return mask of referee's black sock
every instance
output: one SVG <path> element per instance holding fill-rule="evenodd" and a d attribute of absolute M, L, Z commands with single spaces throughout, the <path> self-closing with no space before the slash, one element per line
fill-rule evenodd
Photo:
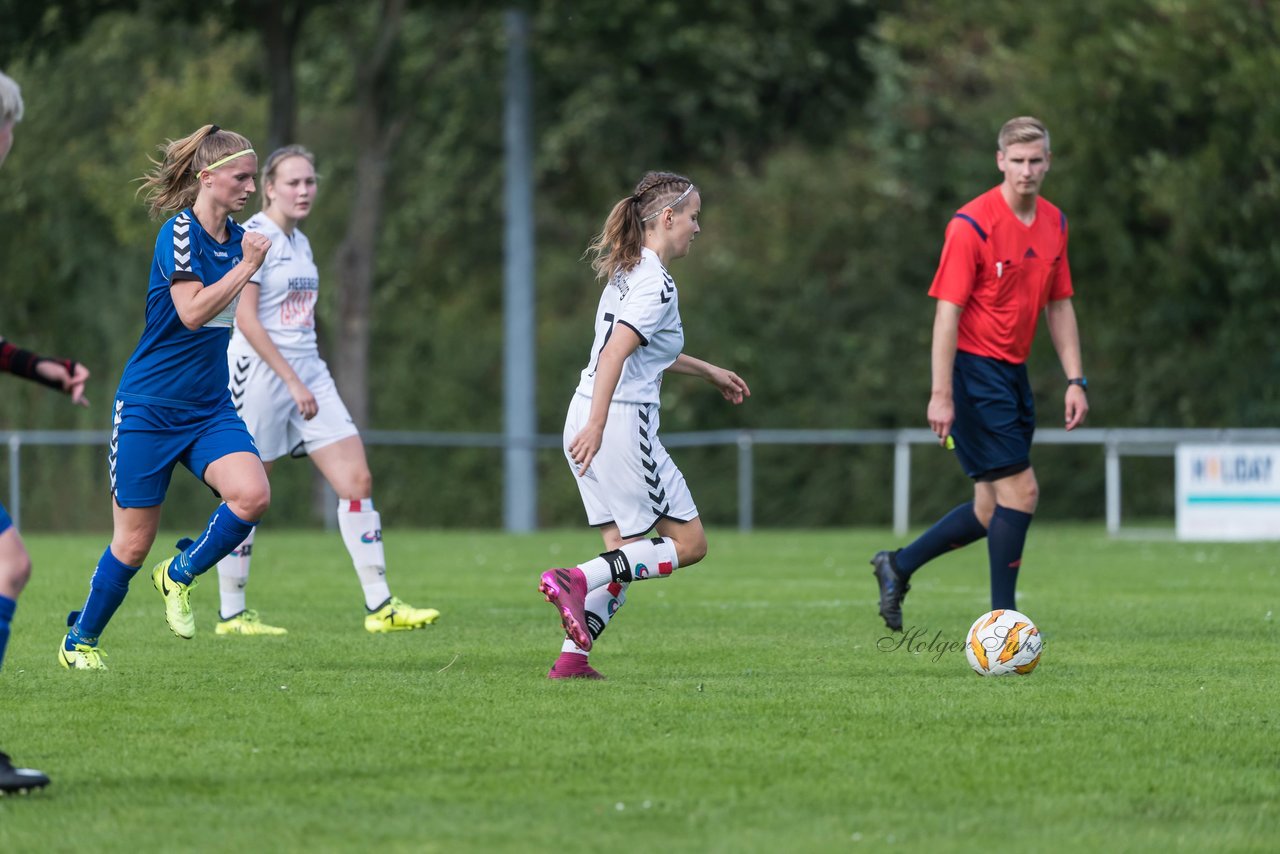
<path fill-rule="evenodd" d="M 894 558 L 894 568 L 904 578 L 908 578 L 918 568 L 934 558 L 948 551 L 960 548 L 987 535 L 987 531 L 975 515 L 973 502 L 969 501 L 954 508 L 910 544 L 897 552 Z"/>
<path fill-rule="evenodd" d="M 1026 537 L 1033 515 L 997 504 L 988 531 L 988 547 L 990 566 L 991 600 L 993 609 L 1016 609 L 1016 584 Z"/>

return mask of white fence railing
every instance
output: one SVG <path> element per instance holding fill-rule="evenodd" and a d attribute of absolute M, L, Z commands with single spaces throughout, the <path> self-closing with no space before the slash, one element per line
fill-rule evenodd
<path fill-rule="evenodd" d="M 911 446 L 936 444 L 936 437 L 927 429 L 877 430 L 726 430 L 664 434 L 661 441 L 669 447 L 737 446 L 737 501 L 738 529 L 749 532 L 754 526 L 754 447 L 761 445 L 869 445 L 894 447 L 893 528 L 899 537 L 908 531 L 911 469 Z M 1088 445 L 1100 447 L 1104 452 L 1106 525 L 1109 533 L 1118 533 L 1121 525 L 1121 458 L 1125 456 L 1173 456 L 1178 444 L 1280 444 L 1280 429 L 1081 428 L 1070 432 L 1060 429 L 1037 430 L 1035 441 L 1037 445 Z M 0 431 L 0 440 L 9 450 L 9 494 L 6 506 L 16 525 L 20 523 L 22 482 L 21 450 L 24 445 L 106 445 L 110 439 L 107 431 Z M 502 449 L 506 447 L 502 434 L 366 430 L 361 435 L 369 446 L 395 446 Z M 535 446 L 543 449 L 558 448 L 562 440 L 558 434 L 539 434 Z M 525 499 L 534 504 L 537 495 L 528 495 Z"/>

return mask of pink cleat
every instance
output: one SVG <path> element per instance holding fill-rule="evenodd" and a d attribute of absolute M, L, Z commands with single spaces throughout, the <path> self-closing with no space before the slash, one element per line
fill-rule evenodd
<path fill-rule="evenodd" d="M 586 628 L 585 607 L 585 598 L 588 592 L 585 577 L 579 568 L 559 568 L 546 571 L 542 574 L 538 590 L 545 595 L 546 600 L 554 605 L 560 613 L 564 630 L 577 646 L 584 651 L 590 651 L 592 644 L 592 640 Z"/>
<path fill-rule="evenodd" d="M 547 674 L 547 679 L 564 679 L 579 678 L 597 680 L 604 680 L 605 677 L 589 665 L 587 656 L 571 652 L 562 652 Z"/>

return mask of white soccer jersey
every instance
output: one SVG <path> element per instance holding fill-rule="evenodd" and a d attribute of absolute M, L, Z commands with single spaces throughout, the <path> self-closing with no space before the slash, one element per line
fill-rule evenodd
<path fill-rule="evenodd" d="M 318 273 L 307 236 L 297 229 L 289 236 L 262 211 L 253 215 L 244 225 L 245 230 L 261 232 L 271 240 L 271 246 L 262 265 L 250 279 L 259 286 L 259 319 L 275 345 L 287 358 L 317 352 L 315 325 L 315 307 L 318 291 Z M 258 355 L 238 327 L 233 334 L 229 350 L 231 355 Z"/>
<path fill-rule="evenodd" d="M 642 344 L 626 360 L 612 399 L 617 402 L 658 404 L 662 375 L 683 350 L 684 336 L 678 308 L 678 296 L 675 282 L 652 250 L 643 247 L 641 261 L 629 272 L 615 274 L 604 287 L 596 314 L 596 332 L 588 365 L 582 372 L 577 392 L 588 397 L 592 396 L 598 359 L 616 324 L 625 324 L 639 336 Z"/>

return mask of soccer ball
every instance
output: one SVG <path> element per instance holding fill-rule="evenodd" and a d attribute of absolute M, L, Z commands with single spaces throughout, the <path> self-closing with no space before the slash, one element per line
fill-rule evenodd
<path fill-rule="evenodd" d="M 987 612 L 974 622 L 966 637 L 965 650 L 969 665 L 982 676 L 1027 675 L 1035 669 L 1040 660 L 1043 644 L 1039 631 L 1029 618 L 1020 612 L 1008 608 Z"/>

